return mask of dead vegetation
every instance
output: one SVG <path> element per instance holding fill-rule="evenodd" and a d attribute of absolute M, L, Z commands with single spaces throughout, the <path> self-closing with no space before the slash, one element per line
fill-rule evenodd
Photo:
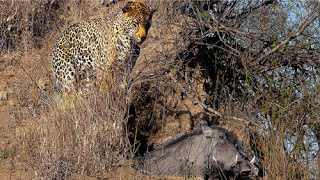
<path fill-rule="evenodd" d="M 115 88 L 104 94 L 98 91 L 87 94 L 91 98 L 80 99 L 76 100 L 74 107 L 67 109 L 62 109 L 58 107 L 56 102 L 48 102 L 49 111 L 46 115 L 35 121 L 31 122 L 30 127 L 26 129 L 23 139 L 22 148 L 27 153 L 26 166 L 35 171 L 36 177 L 40 178 L 57 179 L 70 177 L 72 173 L 91 175 L 99 172 L 112 170 L 117 165 L 120 160 L 123 160 L 130 149 L 125 130 L 126 120 L 125 116 L 127 109 L 126 96 L 123 92 L 119 91 L 119 87 L 113 86 Z"/>
<path fill-rule="evenodd" d="M 109 92 L 92 91 L 89 98 L 80 99 L 73 109 L 60 110 L 54 102 L 53 81 L 51 76 L 50 55 L 54 42 L 64 28 L 80 20 L 87 20 L 118 8 L 125 2 L 101 4 L 97 1 L 84 1 L 0 1 L 0 49 L 1 53 L 0 70 L 1 129 L 0 166 L 7 170 L 0 173 L 12 176 L 16 173 L 27 172 L 28 176 L 39 178 L 62 178 L 103 177 L 137 179 L 143 176 L 132 168 L 132 158 L 167 140 L 189 131 L 203 122 L 222 126 L 234 132 L 240 141 L 248 147 L 248 151 L 256 156 L 264 179 L 312 179 L 319 176 L 319 58 L 319 36 L 318 27 L 319 5 L 315 1 L 295 3 L 268 1 L 188 1 L 157 1 L 158 11 L 153 18 L 153 22 L 146 41 L 142 46 L 138 61 L 131 74 L 130 88 L 126 91 L 119 89 L 116 84 Z M 119 176 L 111 176 L 115 171 Z M 297 12 L 294 16 L 291 12 Z"/>
<path fill-rule="evenodd" d="M 0 19 L 1 25 L 0 38 L 1 36 L 0 49 L 1 52 L 9 52 L 17 48 L 23 51 L 29 51 L 42 46 L 42 40 L 47 34 L 53 30 L 56 31 L 62 24 L 61 19 L 57 18 L 61 12 L 61 7 L 64 3 L 60 0 L 61 1 L 1 1 L 0 6 L 0 11 L 1 15 Z"/>

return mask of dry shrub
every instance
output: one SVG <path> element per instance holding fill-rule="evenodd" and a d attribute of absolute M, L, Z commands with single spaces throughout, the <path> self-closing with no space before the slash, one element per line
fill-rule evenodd
<path fill-rule="evenodd" d="M 247 7 L 240 3 L 237 8 L 230 8 L 218 4 L 214 6 L 215 1 L 161 1 L 162 5 L 154 17 L 147 41 L 143 44 L 148 50 L 143 50 L 139 57 L 145 57 L 146 61 L 155 59 L 153 63 L 141 68 L 146 70 L 137 83 L 134 104 L 137 117 L 132 132 L 138 129 L 139 133 L 149 136 L 148 142 L 157 131 L 172 122 L 180 128 L 187 121 L 202 118 L 212 123 L 231 125 L 232 122 L 237 127 L 250 123 L 255 124 L 254 132 L 257 136 L 252 145 L 266 179 L 297 179 L 319 177 L 319 168 L 315 167 L 315 175 L 310 177 L 312 167 L 308 163 L 319 159 L 319 147 L 308 142 L 319 140 L 312 136 L 319 135 L 318 125 L 319 113 L 319 91 L 318 70 L 311 68 L 312 62 L 316 63 L 319 51 L 306 45 L 301 41 L 277 51 L 269 56 L 264 58 L 264 52 L 274 48 L 274 42 L 281 42 L 283 37 L 288 37 L 279 32 L 286 32 L 282 28 L 292 29 L 288 24 L 273 18 L 269 19 L 267 28 L 253 27 L 253 25 L 265 25 L 259 18 L 274 17 L 282 18 L 282 13 L 265 15 L 258 9 L 265 9 L 272 12 L 277 5 L 261 4 L 261 8 L 255 8 L 255 3 L 250 1 L 253 8 L 240 10 Z M 74 173 L 93 174 L 105 170 L 111 170 L 117 162 L 123 158 L 128 146 L 122 125 L 126 123 L 127 104 L 126 95 L 114 88 L 107 93 L 93 92 L 89 98 L 80 99 L 73 109 L 61 110 L 52 102 L 48 103 L 49 110 L 30 126 L 22 139 L 24 151 L 27 155 L 26 167 L 36 173 L 36 177 L 55 178 L 69 177 Z M 13 28 L 8 28 L 7 24 L 2 24 L 0 33 L 2 42 L 17 42 L 22 33 Z M 175 126 L 168 126 L 167 131 L 169 135 L 182 132 Z M 314 146 L 318 151 L 314 156 L 308 157 L 310 146 Z M 201 113 L 194 113 L 194 109 L 199 109 L 199 102 L 207 106 Z M 9 16 L 1 17 L 1 23 L 10 20 Z M 65 16 L 76 17 L 75 13 L 64 13 Z M 31 41 L 25 36 L 25 42 L 36 42 L 37 38 Z M 35 31 L 26 31 L 26 35 L 33 35 Z M 1 43 L 0 51 L 8 48 Z M 154 136 L 155 142 L 159 142 L 160 136 Z M 0 12 L 6 15 L 9 8 Z M 251 28 L 260 33 L 250 33 Z M 214 17 L 226 17 L 225 14 L 231 17 L 218 19 Z M 223 8 L 215 13 L 215 7 Z M 33 10 L 25 8 L 27 13 Z M 312 36 L 300 36 L 301 39 Z M 198 83 L 202 91 L 198 92 Z M 265 35 L 273 35 L 267 39 Z M 273 58 L 275 61 L 265 61 Z M 270 32 L 276 28 L 277 32 Z M 260 62 L 257 57 L 262 57 Z M 213 11 L 207 11 L 209 7 Z M 315 80 L 312 84 L 312 76 Z"/>
<path fill-rule="evenodd" d="M 12 1 L 6 0 L 0 2 L 0 52 L 10 51 L 18 47 L 26 51 L 41 46 L 42 38 L 49 32 L 53 30 L 57 30 L 62 24 L 62 22 L 58 15 L 61 7 L 65 2 L 61 0 L 55 1 Z"/>
<path fill-rule="evenodd" d="M 65 109 L 58 108 L 55 103 L 51 103 L 49 113 L 33 123 L 27 130 L 23 139 L 23 143 L 24 151 L 27 153 L 26 166 L 34 172 L 36 177 L 49 179 L 66 178 L 75 173 L 90 175 L 106 170 L 111 170 L 120 160 L 124 158 L 124 154 L 128 147 L 127 141 L 125 137 L 125 130 L 127 105 L 125 92 L 118 88 L 114 88 L 105 93 L 95 91 L 88 93 L 86 98 L 79 98 L 75 100 L 73 108 Z"/>
<path fill-rule="evenodd" d="M 158 52 L 166 57 L 159 56 L 156 65 L 149 69 L 158 69 L 148 74 L 149 81 L 144 80 L 139 90 L 142 95 L 138 95 L 135 102 L 137 120 L 143 135 L 151 137 L 154 133 L 160 132 L 154 139 L 158 143 L 164 128 L 169 135 L 180 133 L 179 129 L 188 119 L 195 120 L 202 118 L 211 123 L 228 126 L 233 123 L 236 128 L 244 126 L 251 131 L 242 135 L 247 142 L 248 135 L 254 134 L 258 137 L 250 145 L 258 160 L 261 165 L 261 171 L 267 179 L 298 179 L 319 177 L 319 168 L 315 166 L 319 156 L 319 80 L 319 69 L 317 65 L 319 53 L 318 47 L 308 49 L 307 41 L 297 41 L 284 47 L 278 51 L 272 43 L 275 38 L 280 42 L 291 33 L 292 29 L 286 18 L 285 13 L 291 11 L 281 4 L 269 4 L 277 1 L 266 1 L 262 4 L 258 1 L 234 1 L 224 4 L 219 1 L 169 1 L 166 6 L 168 12 L 161 9 L 161 16 L 169 15 L 171 11 L 173 17 L 179 17 L 178 20 L 167 18 L 171 26 L 164 26 L 159 24 L 159 18 L 154 17 L 158 35 L 154 37 L 155 43 L 151 45 L 155 50 L 148 52 L 155 56 Z M 165 37 L 161 25 L 169 31 L 176 27 L 182 30 L 177 34 L 176 39 Z M 169 46 L 171 51 L 175 51 L 175 57 L 163 49 L 171 42 L 177 45 L 186 44 L 183 48 Z M 301 29 L 301 31 L 313 35 L 317 34 L 317 38 L 310 40 L 317 42 L 318 34 L 311 29 Z M 203 110 L 198 117 L 194 111 L 200 103 Z M 262 28 L 265 24 L 259 24 L 266 16 L 268 22 L 266 28 Z M 317 21 L 310 21 L 310 27 L 318 28 Z M 272 44 L 266 43 L 266 37 L 270 35 Z M 301 34 L 297 39 L 307 39 L 307 35 Z M 311 9 L 316 12 L 310 14 L 310 19 L 320 8 Z M 277 29 L 278 33 L 271 32 L 270 29 Z M 264 56 L 270 50 L 271 55 Z M 173 128 L 167 125 L 175 123 Z M 256 19 L 261 19 L 257 25 Z M 255 29 L 253 34 L 249 29 Z M 276 12 L 274 7 L 279 8 Z M 263 14 L 269 12 L 268 16 Z"/>

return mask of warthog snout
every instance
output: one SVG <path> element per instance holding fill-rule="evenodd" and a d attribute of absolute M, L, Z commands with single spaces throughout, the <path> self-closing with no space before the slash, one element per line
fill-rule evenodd
<path fill-rule="evenodd" d="M 247 176 L 252 172 L 251 167 L 247 162 L 248 161 L 245 161 L 241 163 L 240 166 L 240 175 L 243 176 Z"/>

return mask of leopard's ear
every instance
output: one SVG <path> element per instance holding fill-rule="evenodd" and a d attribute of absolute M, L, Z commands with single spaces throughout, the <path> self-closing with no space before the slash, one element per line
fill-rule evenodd
<path fill-rule="evenodd" d="M 132 3 L 134 2 L 130 1 L 122 8 L 123 13 L 124 13 L 128 12 L 132 10 Z"/>

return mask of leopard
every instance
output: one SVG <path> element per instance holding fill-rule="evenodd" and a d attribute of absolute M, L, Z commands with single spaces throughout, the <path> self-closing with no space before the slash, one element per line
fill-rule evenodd
<path fill-rule="evenodd" d="M 130 72 L 135 64 L 141 45 L 146 39 L 149 28 L 150 28 L 153 14 L 156 10 L 142 2 L 137 2 L 129 1 L 120 9 L 115 14 L 105 18 L 99 18 L 87 21 L 76 23 L 67 28 L 58 39 L 52 51 L 51 57 L 53 74 L 55 78 L 55 83 L 54 88 L 55 92 L 64 93 L 77 92 L 85 86 L 93 82 L 100 85 L 104 77 L 117 72 Z"/>

